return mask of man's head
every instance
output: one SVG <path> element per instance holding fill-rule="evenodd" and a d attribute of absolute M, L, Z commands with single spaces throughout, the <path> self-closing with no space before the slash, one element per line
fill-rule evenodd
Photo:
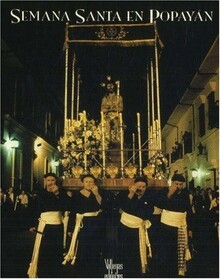
<path fill-rule="evenodd" d="M 136 187 L 137 185 L 137 189 L 136 193 L 138 196 L 142 196 L 145 193 L 147 185 L 147 179 L 144 177 L 136 177 L 135 182 L 134 180 Z"/>
<path fill-rule="evenodd" d="M 184 186 L 185 180 L 186 179 L 182 176 L 184 175 L 178 174 L 174 174 L 171 180 L 172 182 L 172 184 L 177 185 L 175 186 L 181 190 Z"/>
<path fill-rule="evenodd" d="M 57 185 L 57 181 L 58 179 L 55 173 L 48 173 L 44 175 L 44 183 L 45 187 L 48 192 L 54 192 L 52 193 L 57 194 L 59 191 L 59 187 Z"/>
<path fill-rule="evenodd" d="M 107 83 L 106 87 L 108 92 L 111 93 L 115 92 L 114 91 L 114 84 L 112 83 Z"/>
<path fill-rule="evenodd" d="M 13 193 L 13 187 L 9 187 L 8 191 L 9 193 Z"/>
<path fill-rule="evenodd" d="M 86 174 L 88 175 L 84 175 L 81 179 L 82 183 L 83 183 L 84 189 L 88 190 L 89 191 L 90 191 L 92 186 L 96 183 L 96 180 L 94 176 L 90 174 Z"/>
<path fill-rule="evenodd" d="M 107 92 L 112 93 L 114 92 L 114 85 L 111 80 L 111 76 L 109 75 L 107 75 L 107 83 L 106 84 Z"/>

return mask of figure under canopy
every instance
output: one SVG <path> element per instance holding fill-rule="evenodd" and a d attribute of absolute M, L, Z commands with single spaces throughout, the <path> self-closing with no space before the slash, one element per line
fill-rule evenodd
<path fill-rule="evenodd" d="M 111 142 L 119 142 L 120 140 L 120 130 L 119 113 L 123 111 L 123 101 L 122 97 L 119 93 L 119 81 L 114 82 L 117 84 L 117 93 L 115 93 L 115 86 L 113 82 L 111 80 L 111 76 L 107 76 L 107 82 L 101 84 L 102 87 L 106 87 L 107 92 L 105 96 L 102 99 L 101 107 L 101 111 L 103 112 L 105 124 L 105 132 L 109 137 Z"/>

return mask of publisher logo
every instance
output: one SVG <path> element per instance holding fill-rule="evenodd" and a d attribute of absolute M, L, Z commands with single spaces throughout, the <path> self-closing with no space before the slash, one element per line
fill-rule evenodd
<path fill-rule="evenodd" d="M 107 272 L 108 273 L 104 274 L 104 278 L 123 278 L 123 274 L 119 273 L 123 270 L 123 264 L 113 263 L 113 259 L 104 259 L 105 263 L 105 265 Z"/>

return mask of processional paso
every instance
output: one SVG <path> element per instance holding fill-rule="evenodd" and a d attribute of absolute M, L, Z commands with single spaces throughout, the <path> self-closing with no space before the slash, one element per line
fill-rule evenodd
<path fill-rule="evenodd" d="M 163 154 L 161 148 L 161 133 L 159 79 L 158 62 L 158 53 L 163 46 L 160 40 L 155 23 L 151 24 L 99 25 L 66 25 L 65 40 L 64 46 L 65 54 L 65 80 L 64 103 L 64 136 L 60 139 L 58 148 L 63 152 L 62 164 L 64 168 L 64 178 L 78 178 L 83 174 L 90 173 L 98 178 L 132 178 L 135 176 L 144 174 L 150 178 L 165 178 L 167 159 Z M 120 90 L 120 80 L 112 81 L 111 73 L 107 73 L 106 81 L 101 81 L 100 86 L 104 88 L 106 94 L 102 99 L 100 107 L 100 122 L 88 119 L 86 111 L 79 112 L 81 78 L 77 63 L 77 54 L 73 48 L 77 43 L 106 47 L 110 46 L 127 47 L 146 46 L 146 52 L 150 49 L 148 57 L 146 61 L 146 93 L 147 97 L 146 114 L 142 115 L 136 111 L 137 126 L 136 124 L 137 132 L 131 135 L 132 141 L 132 148 L 127 148 L 124 133 L 126 126 L 123 119 L 123 99 Z M 147 140 L 142 144 L 142 129 L 147 130 Z M 83 32 L 77 32 L 82 28 L 86 28 L 88 38 L 82 38 Z M 147 127 L 141 126 L 141 117 L 147 117 Z M 147 153 L 147 164 L 143 166 L 143 152 Z M 129 151 L 132 156 L 128 158 Z"/>

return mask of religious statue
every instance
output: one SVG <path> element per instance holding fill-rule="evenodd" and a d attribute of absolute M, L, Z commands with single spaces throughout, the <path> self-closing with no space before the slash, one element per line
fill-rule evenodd
<path fill-rule="evenodd" d="M 110 139 L 111 142 L 119 142 L 120 140 L 120 122 L 119 115 L 123 110 L 123 101 L 122 97 L 119 93 L 119 88 L 120 84 L 118 80 L 115 84 L 117 84 L 117 93 L 115 93 L 115 86 L 113 82 L 112 84 L 111 77 L 112 76 L 107 76 L 107 82 L 101 84 L 102 87 L 106 87 L 107 91 L 106 95 L 103 97 L 101 105 L 101 111 L 103 112 L 105 124 L 105 129 L 106 135 L 108 135 Z"/>

